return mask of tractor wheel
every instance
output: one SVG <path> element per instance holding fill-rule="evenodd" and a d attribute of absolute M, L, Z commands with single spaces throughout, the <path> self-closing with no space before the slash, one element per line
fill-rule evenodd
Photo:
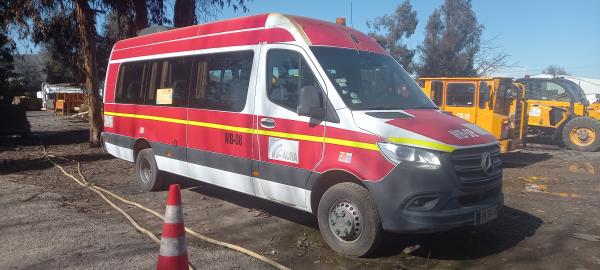
<path fill-rule="evenodd" d="M 564 127 L 562 131 L 562 140 L 569 149 L 588 152 L 596 151 L 600 149 L 600 121 L 589 117 L 576 117 L 569 121 Z"/>

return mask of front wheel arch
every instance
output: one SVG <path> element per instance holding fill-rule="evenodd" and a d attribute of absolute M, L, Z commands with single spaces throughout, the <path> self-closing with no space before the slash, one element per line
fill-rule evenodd
<path fill-rule="evenodd" d="M 318 176 L 311 188 L 311 195 L 310 200 L 311 210 L 313 214 L 317 214 L 318 206 L 321 199 L 324 193 L 330 188 L 335 185 L 340 183 L 347 182 L 355 183 L 367 189 L 368 190 L 367 186 L 356 176 L 348 171 L 340 170 L 330 170 Z"/>

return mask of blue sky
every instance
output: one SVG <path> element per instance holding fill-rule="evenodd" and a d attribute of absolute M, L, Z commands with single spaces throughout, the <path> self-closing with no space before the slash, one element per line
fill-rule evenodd
<path fill-rule="evenodd" d="M 573 75 L 600 79 L 600 0 L 573 0 L 569 1 L 547 0 L 505 0 L 499 1 L 473 0 L 473 7 L 478 19 L 485 27 L 482 39 L 486 40 L 494 38 L 493 45 L 499 48 L 497 52 L 502 51 L 510 55 L 510 62 L 516 63 L 518 67 L 500 71 L 497 75 L 520 77 L 526 74 L 536 74 L 550 64 L 562 66 Z M 254 0 L 246 4 L 250 10 L 246 15 L 226 8 L 216 19 L 223 19 L 268 12 L 278 12 L 299 15 L 332 21 L 337 17 L 346 17 L 350 24 L 350 0 L 311 0 L 295 1 L 273 0 Z M 371 0 L 365 1 L 353 0 L 353 27 L 367 33 L 366 21 L 390 12 L 403 1 L 379 0 Z M 413 9 L 417 11 L 419 22 L 415 34 L 406 41 L 410 48 L 414 48 L 422 42 L 427 19 L 434 9 L 442 5 L 443 0 L 412 0 Z M 20 42 L 19 47 L 22 52 L 24 42 Z M 172 14 L 171 10 L 166 13 Z"/>
<path fill-rule="evenodd" d="M 478 19 L 485 27 L 482 40 L 494 38 L 493 44 L 511 56 L 509 60 L 519 66 L 510 70 L 501 71 L 498 75 L 521 77 L 526 74 L 537 74 L 549 64 L 563 66 L 569 72 L 577 76 L 600 78 L 600 0 L 573 0 L 569 1 L 547 0 L 505 0 L 499 1 L 473 0 L 473 7 Z M 250 10 L 249 14 L 277 12 L 307 16 L 334 22 L 336 17 L 346 17 L 350 22 L 350 0 L 313 0 L 293 1 L 271 0 L 256 0 L 247 4 Z M 359 1 L 353 0 L 353 24 L 355 28 L 364 32 L 368 32 L 366 21 L 393 11 L 402 1 L 378 0 Z M 427 19 L 434 9 L 442 5 L 443 0 L 412 0 L 413 9 L 416 10 L 419 21 L 415 34 L 406 43 L 413 49 L 422 42 Z M 226 10 L 217 18 L 222 19 L 237 17 L 242 13 Z"/>

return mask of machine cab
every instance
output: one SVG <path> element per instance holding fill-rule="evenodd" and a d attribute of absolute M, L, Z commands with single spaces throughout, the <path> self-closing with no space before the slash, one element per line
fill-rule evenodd
<path fill-rule="evenodd" d="M 456 116 L 462 118 L 483 128 L 495 136 L 500 141 L 502 153 L 522 148 L 525 142 L 526 136 L 525 120 L 526 114 L 523 109 L 526 103 L 524 98 L 522 89 L 514 85 L 511 78 L 444 78 L 421 78 L 419 82 L 424 91 L 439 108 Z"/>

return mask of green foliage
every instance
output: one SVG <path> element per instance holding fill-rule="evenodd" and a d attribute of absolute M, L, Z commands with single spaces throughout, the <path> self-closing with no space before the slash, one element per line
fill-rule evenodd
<path fill-rule="evenodd" d="M 394 57 L 408 72 L 412 73 L 414 70 L 413 58 L 415 54 L 415 50 L 409 49 L 404 43 L 404 39 L 408 38 L 414 34 L 416 27 L 418 23 L 416 11 L 413 11 L 409 0 L 405 0 L 402 4 L 398 5 L 393 14 L 386 14 L 380 17 L 375 18 L 373 22 L 367 21 L 367 27 L 374 29 L 368 34 L 372 37 Z"/>
<path fill-rule="evenodd" d="M 423 44 L 418 49 L 421 56 L 421 63 L 419 69 L 419 76 L 424 77 L 455 76 L 477 76 L 479 72 L 474 68 L 477 55 L 480 49 L 480 38 L 484 28 L 483 25 L 479 24 L 472 8 L 470 0 L 446 0 L 444 4 L 440 9 L 436 9 L 429 18 L 427 23 L 425 37 Z"/>

